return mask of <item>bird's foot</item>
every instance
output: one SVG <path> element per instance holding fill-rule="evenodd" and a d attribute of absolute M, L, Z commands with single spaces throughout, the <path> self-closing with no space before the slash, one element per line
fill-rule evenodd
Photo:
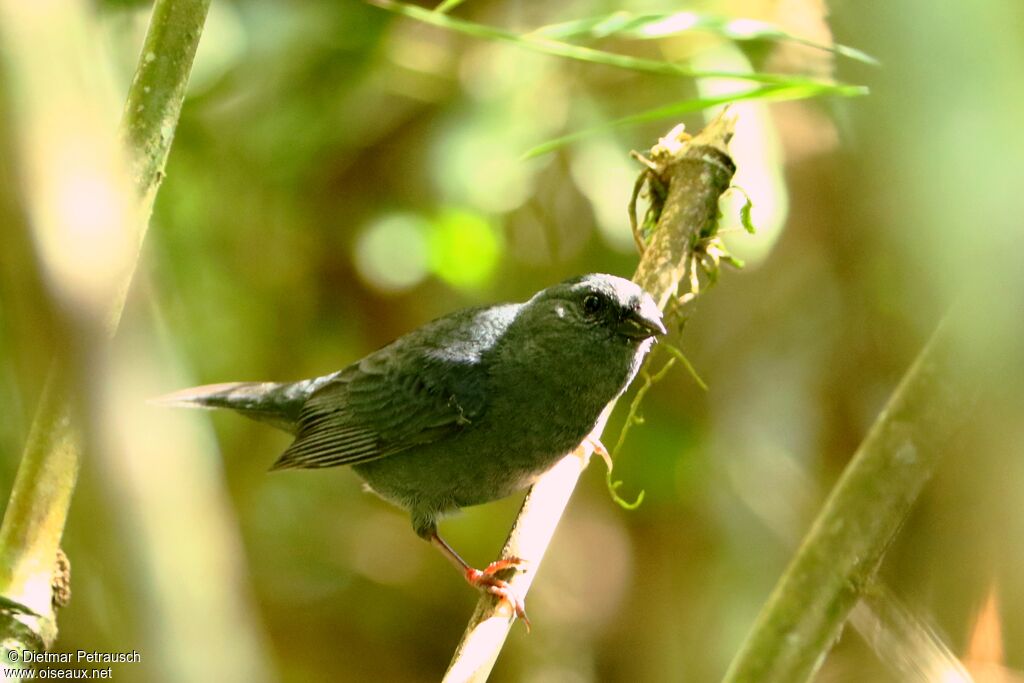
<path fill-rule="evenodd" d="M 479 573 L 486 575 L 493 575 L 507 569 L 513 569 L 524 572 L 528 571 L 529 561 L 518 557 L 514 556 L 497 560 L 491 563 L 483 570 Z"/>
<path fill-rule="evenodd" d="M 516 557 L 511 557 L 492 562 L 484 570 L 478 570 L 470 567 L 465 570 L 465 578 L 470 585 L 498 597 L 501 602 L 507 605 L 524 624 L 529 632 L 531 624 L 525 609 L 525 601 L 508 582 L 497 577 L 497 573 L 507 569 L 514 569 L 523 570 L 528 563 L 524 560 Z"/>

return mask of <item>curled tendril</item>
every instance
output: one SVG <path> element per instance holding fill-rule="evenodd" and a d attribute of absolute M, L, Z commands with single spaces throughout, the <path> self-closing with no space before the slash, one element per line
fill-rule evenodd
<path fill-rule="evenodd" d="M 617 490 L 623 483 L 621 480 L 617 481 L 612 480 L 612 472 L 610 468 L 606 473 L 606 481 L 609 492 L 614 502 L 624 509 L 632 511 L 640 507 L 645 497 L 645 491 L 641 490 L 634 501 L 630 502 L 623 498 L 618 494 Z"/>
<path fill-rule="evenodd" d="M 680 125 L 651 149 L 650 159 L 635 151 L 630 153 L 643 167 L 635 183 L 628 207 L 631 230 L 639 252 L 643 253 L 660 216 L 667 194 L 667 187 L 662 177 L 664 157 L 678 152 L 677 146 L 686 144 L 690 138 Z M 717 220 L 699 233 L 693 235 L 687 262 L 689 290 L 669 301 L 673 311 L 683 323 L 686 317 L 678 309 L 698 296 L 702 287 L 701 274 L 706 281 L 706 286 L 711 286 L 717 281 L 722 263 L 737 268 L 743 268 L 743 262 L 730 254 L 719 236 L 718 223 Z M 642 489 L 633 503 L 626 500 L 617 493 L 623 482 L 612 479 L 613 460 L 619 452 L 631 428 L 644 422 L 643 417 L 638 414 L 640 403 L 654 384 L 662 380 L 677 361 L 683 365 L 699 387 L 707 392 L 708 387 L 679 348 L 663 341 L 659 348 L 665 348 L 671 356 L 656 373 L 641 372 L 643 382 L 631 402 L 627 416 L 611 454 L 604 458 L 607 467 L 606 481 L 611 498 L 624 509 L 633 510 L 641 505 L 645 494 Z M 740 218 L 743 228 L 752 235 L 755 231 L 751 218 L 753 203 L 747 192 L 740 186 L 734 185 L 729 188 L 742 194 L 746 201 L 740 210 Z M 643 196 L 649 201 L 642 222 L 638 221 L 637 202 Z"/>
<path fill-rule="evenodd" d="M 606 481 L 610 495 L 617 504 L 628 510 L 634 510 L 642 504 L 646 492 L 641 490 L 635 500 L 631 502 L 623 498 L 617 491 L 624 483 L 612 479 L 613 462 L 623 445 L 628 433 L 633 426 L 644 424 L 644 417 L 638 413 L 641 403 L 649 390 L 657 383 L 664 379 L 677 361 L 681 363 L 699 386 L 706 391 L 708 386 L 699 376 L 690 362 L 683 353 L 673 345 L 663 342 L 658 348 L 664 347 L 672 355 L 654 375 L 643 370 L 641 374 L 643 382 L 630 404 L 626 419 L 610 455 L 605 461 L 607 466 Z"/>

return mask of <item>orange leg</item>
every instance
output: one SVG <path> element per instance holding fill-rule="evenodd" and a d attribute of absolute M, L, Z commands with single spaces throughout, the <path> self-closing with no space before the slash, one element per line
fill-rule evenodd
<path fill-rule="evenodd" d="M 513 557 L 501 559 L 491 563 L 481 571 L 470 566 L 441 538 L 437 532 L 433 531 L 429 537 L 431 544 L 438 548 L 447 559 L 462 573 L 469 584 L 485 592 L 495 595 L 502 601 L 507 603 L 518 618 L 522 619 L 528 631 L 530 630 L 530 623 L 525 610 L 525 602 L 514 590 L 507 581 L 497 578 L 495 574 L 508 568 L 521 569 L 528 563 L 520 558 Z"/>

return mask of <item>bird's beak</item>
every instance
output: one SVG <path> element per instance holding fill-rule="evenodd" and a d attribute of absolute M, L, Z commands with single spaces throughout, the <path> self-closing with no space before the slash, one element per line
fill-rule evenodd
<path fill-rule="evenodd" d="M 668 333 L 662 321 L 662 314 L 653 300 L 650 296 L 644 296 L 637 305 L 633 306 L 620 321 L 617 327 L 617 332 L 625 336 L 636 339 L 644 339 L 654 336 Z"/>

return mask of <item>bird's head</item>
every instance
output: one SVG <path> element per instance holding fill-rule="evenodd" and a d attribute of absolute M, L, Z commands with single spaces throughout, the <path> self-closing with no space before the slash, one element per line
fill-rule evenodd
<path fill-rule="evenodd" d="M 579 333 L 632 344 L 637 346 L 646 340 L 666 333 L 661 313 L 652 297 L 638 285 L 628 280 L 608 274 L 589 274 L 570 279 L 541 291 L 526 304 L 545 317 L 551 316 L 562 324 Z"/>

